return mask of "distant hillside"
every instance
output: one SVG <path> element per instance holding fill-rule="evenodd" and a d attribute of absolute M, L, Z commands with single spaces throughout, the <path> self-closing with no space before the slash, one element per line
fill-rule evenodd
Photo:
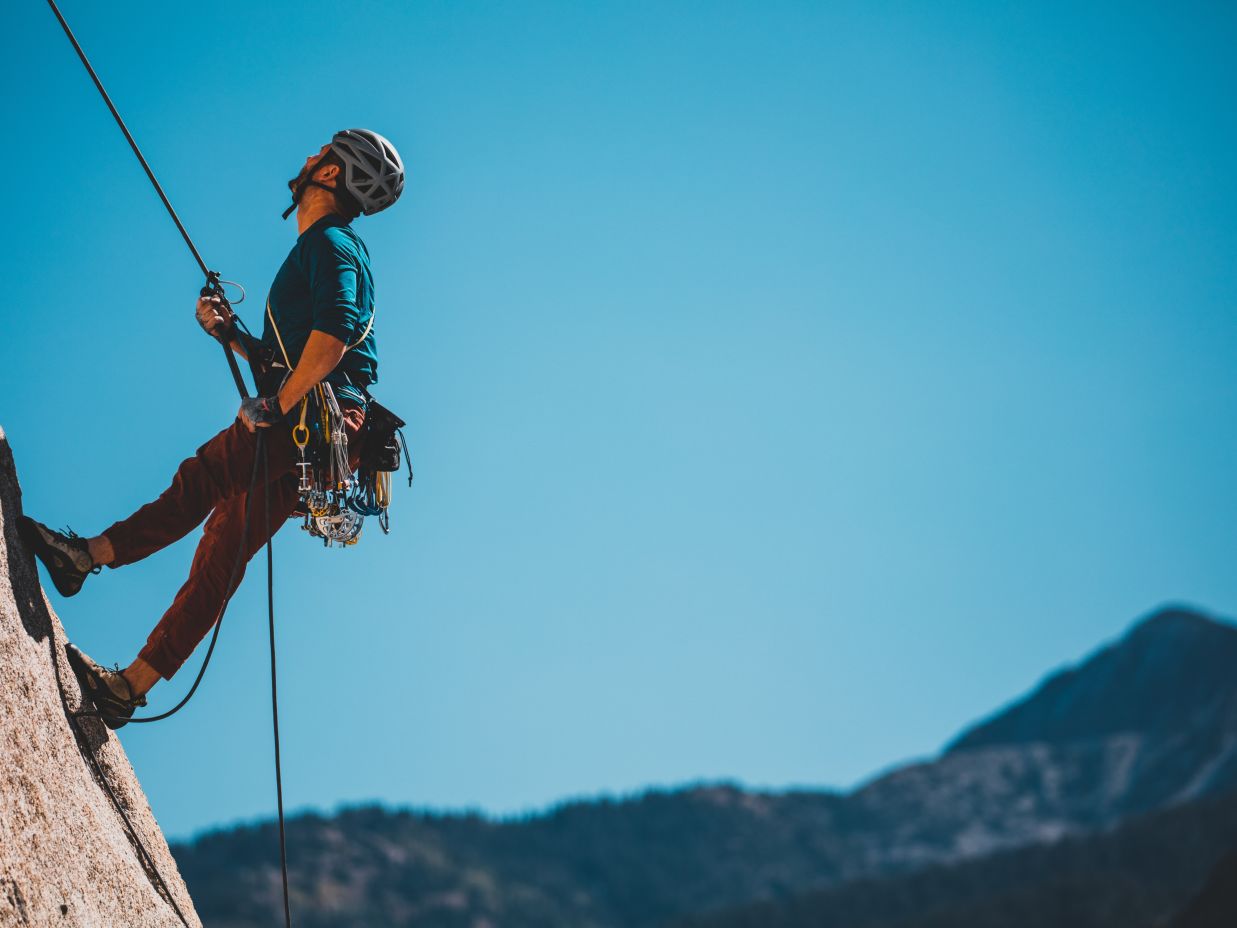
<path fill-rule="evenodd" d="M 629 801 L 576 803 L 528 820 L 499 824 L 475 816 L 438 816 L 360 807 L 330 817 L 300 816 L 289 822 L 288 839 L 294 902 L 302 928 L 354 925 L 473 926 L 482 918 L 501 928 L 540 928 L 657 924 L 669 915 L 715 907 L 719 899 L 738 902 L 773 890 L 812 885 L 821 873 L 839 870 L 837 828 L 842 800 L 829 794 L 770 797 L 750 795 L 728 786 L 669 793 L 653 792 Z M 279 904 L 277 842 L 272 824 L 215 833 L 174 849 L 205 923 L 213 928 L 268 925 Z"/>
<path fill-rule="evenodd" d="M 682 919 L 673 928 L 997 928 L 1158 928 L 1188 905 L 1191 915 L 1172 922 L 1171 928 L 1233 928 L 1237 923 L 1237 856 L 1230 856 L 1208 884 L 1205 895 L 1199 895 L 1200 884 L 1226 850 L 1237 847 L 1237 793 L 1237 791 L 1134 819 L 1112 831 L 998 854 L 948 867 L 933 867 L 893 878 L 859 881 L 830 890 Z"/>
<path fill-rule="evenodd" d="M 1136 625 L 1122 640 L 1050 679 L 1030 696 L 960 736 L 939 760 L 905 766 L 847 795 L 823 792 L 755 793 L 724 786 L 651 793 L 631 800 L 575 803 L 526 820 L 502 823 L 466 816 L 438 816 L 362 808 L 330 817 L 304 816 L 290 823 L 289 842 L 293 890 L 301 926 L 476 926 L 650 927 L 682 915 L 821 890 L 859 879 L 885 877 L 1110 827 L 1126 817 L 1237 787 L 1237 628 L 1182 610 L 1165 610 Z M 204 919 L 213 928 L 268 925 L 278 906 L 277 846 L 271 825 L 214 833 L 174 850 Z"/>

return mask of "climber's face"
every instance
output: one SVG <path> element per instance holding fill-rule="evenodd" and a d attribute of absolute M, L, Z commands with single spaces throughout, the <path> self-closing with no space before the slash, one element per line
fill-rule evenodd
<path fill-rule="evenodd" d="M 288 182 L 288 186 L 290 190 L 295 191 L 302 181 L 311 176 L 313 171 L 325 156 L 331 148 L 329 143 L 325 145 L 316 153 L 309 155 L 297 176 Z"/>

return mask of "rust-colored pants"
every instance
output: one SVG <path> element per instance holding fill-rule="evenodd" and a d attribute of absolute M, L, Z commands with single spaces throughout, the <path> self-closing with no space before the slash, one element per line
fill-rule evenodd
<path fill-rule="evenodd" d="M 238 420 L 211 439 L 180 465 L 169 488 L 152 502 L 103 531 L 116 553 L 110 567 L 120 567 L 140 560 L 184 537 L 206 518 L 205 530 L 196 550 L 189 577 L 138 655 L 166 679 L 171 679 L 213 625 L 232 591 L 227 588 L 242 541 L 241 537 L 258 438 Z M 235 582 L 239 587 L 247 562 L 291 516 L 298 500 L 296 462 L 300 459 L 287 423 L 261 429 L 267 455 L 266 475 L 260 462 L 244 540 L 244 552 Z M 364 412 L 355 405 L 342 405 L 353 464 L 355 468 L 360 444 L 353 440 L 364 424 Z M 264 506 L 269 502 L 269 534 Z"/>

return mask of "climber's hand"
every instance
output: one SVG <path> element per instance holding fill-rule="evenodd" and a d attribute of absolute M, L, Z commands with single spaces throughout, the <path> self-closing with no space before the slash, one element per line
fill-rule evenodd
<path fill-rule="evenodd" d="M 218 296 L 199 297 L 196 306 L 196 317 L 203 330 L 213 337 L 218 338 L 222 336 L 226 330 L 227 322 L 223 305 Z"/>
<path fill-rule="evenodd" d="M 256 427 L 266 428 L 279 422 L 284 416 L 278 397 L 257 397 L 243 399 L 237 416 L 250 432 L 254 432 Z"/>

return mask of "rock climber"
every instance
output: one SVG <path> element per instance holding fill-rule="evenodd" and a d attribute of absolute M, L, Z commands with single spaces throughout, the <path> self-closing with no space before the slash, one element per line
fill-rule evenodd
<path fill-rule="evenodd" d="M 339 132 L 307 161 L 289 185 L 297 222 L 298 239 L 271 284 L 261 339 L 239 333 L 218 296 L 201 297 L 194 308 L 197 321 L 210 336 L 224 340 L 255 369 L 260 396 L 243 400 L 235 421 L 208 441 L 180 465 L 169 487 L 157 498 L 92 538 L 52 529 L 23 515 L 19 534 L 45 566 L 56 589 L 65 597 L 76 595 L 89 574 L 134 563 L 175 542 L 206 520 L 189 576 L 135 659 L 125 668 L 106 669 L 69 643 L 66 654 L 83 690 L 109 729 L 125 725 L 159 679 L 171 679 L 218 619 L 243 576 L 245 564 L 292 514 L 298 502 L 297 451 L 291 434 L 301 399 L 321 382 L 330 383 L 342 412 L 350 449 L 365 422 L 370 386 L 377 381 L 377 352 L 373 330 L 374 290 L 367 248 L 350 223 L 361 214 L 372 215 L 394 204 L 404 188 L 404 169 L 397 151 L 384 137 L 366 129 L 350 129 Z M 264 430 L 269 484 L 256 464 L 258 428 Z M 261 376 L 255 355 L 288 361 Z M 262 514 L 268 504 L 270 531 Z"/>

